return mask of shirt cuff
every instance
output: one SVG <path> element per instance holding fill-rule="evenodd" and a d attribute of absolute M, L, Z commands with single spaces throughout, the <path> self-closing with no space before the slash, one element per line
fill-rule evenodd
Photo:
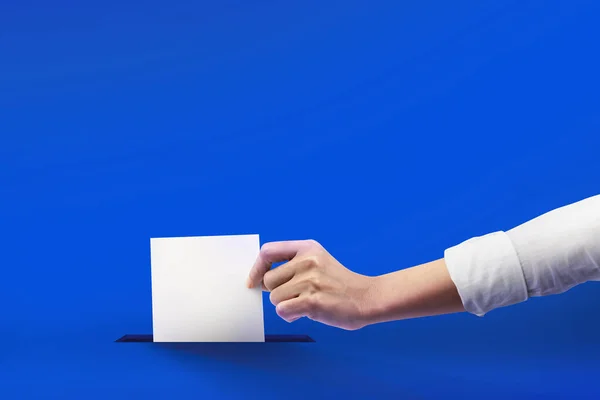
<path fill-rule="evenodd" d="M 528 292 L 520 261 L 512 242 L 506 233 L 500 231 L 472 238 L 444 251 L 445 262 L 452 280 L 456 286 L 466 311 L 478 316 L 482 316 L 494 309 L 522 302 L 528 299 Z"/>

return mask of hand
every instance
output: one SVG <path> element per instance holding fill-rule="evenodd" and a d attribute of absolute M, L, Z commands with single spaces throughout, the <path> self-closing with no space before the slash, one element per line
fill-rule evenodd
<path fill-rule="evenodd" d="M 372 278 L 352 272 L 343 266 L 318 243 L 312 240 L 298 241 L 271 242 L 263 245 L 256 261 L 249 274 L 247 286 L 251 288 L 262 283 L 263 290 L 270 291 L 270 300 L 276 307 L 277 314 L 286 321 L 291 322 L 304 317 L 329 325 L 348 330 L 355 330 L 367 325 L 367 305 L 372 284 Z M 271 270 L 272 263 L 287 262 L 277 267 Z"/>

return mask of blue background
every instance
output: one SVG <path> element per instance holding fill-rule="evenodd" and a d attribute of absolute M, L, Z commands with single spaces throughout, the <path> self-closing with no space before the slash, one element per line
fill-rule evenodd
<path fill-rule="evenodd" d="M 350 269 L 373 276 L 440 258 L 444 249 L 476 235 L 510 228 L 551 209 L 599 193 L 600 171 L 599 1 L 431 1 L 409 2 L 303 1 L 135 2 L 129 1 L 47 2 L 2 0 L 0 10 L 0 398 L 152 398 L 206 398 L 213 396 L 280 398 L 314 398 L 353 395 L 376 398 L 437 398 L 458 395 L 473 397 L 600 396 L 596 380 L 600 371 L 600 287 L 587 283 L 563 295 L 536 299 L 480 317 L 464 314 L 381 324 L 350 333 L 305 320 L 289 324 L 279 319 L 265 294 L 266 333 L 309 333 L 317 344 L 222 344 L 187 346 L 112 343 L 125 333 L 151 333 L 149 237 L 259 233 L 262 241 L 315 238 Z"/>

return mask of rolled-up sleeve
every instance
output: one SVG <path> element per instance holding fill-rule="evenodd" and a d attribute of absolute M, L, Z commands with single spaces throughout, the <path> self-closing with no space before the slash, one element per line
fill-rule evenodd
<path fill-rule="evenodd" d="M 506 232 L 500 231 L 472 238 L 446 250 L 444 254 L 445 261 L 452 280 L 456 286 L 466 311 L 481 316 L 494 309 L 522 302 L 533 296 L 541 296 L 562 293 L 579 284 L 589 281 L 600 280 L 600 194 L 554 210 L 537 217 Z"/>

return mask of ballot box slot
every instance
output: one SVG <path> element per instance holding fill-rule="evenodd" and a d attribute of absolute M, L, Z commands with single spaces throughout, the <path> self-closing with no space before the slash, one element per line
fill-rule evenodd
<path fill-rule="evenodd" d="M 316 341 L 307 335 L 293 335 L 286 334 L 282 335 L 265 335 L 265 342 L 271 343 L 275 343 L 277 342 L 281 343 L 300 342 L 314 342 Z M 130 343 L 134 343 L 153 342 L 153 334 L 128 334 L 119 338 L 114 342 Z"/>

